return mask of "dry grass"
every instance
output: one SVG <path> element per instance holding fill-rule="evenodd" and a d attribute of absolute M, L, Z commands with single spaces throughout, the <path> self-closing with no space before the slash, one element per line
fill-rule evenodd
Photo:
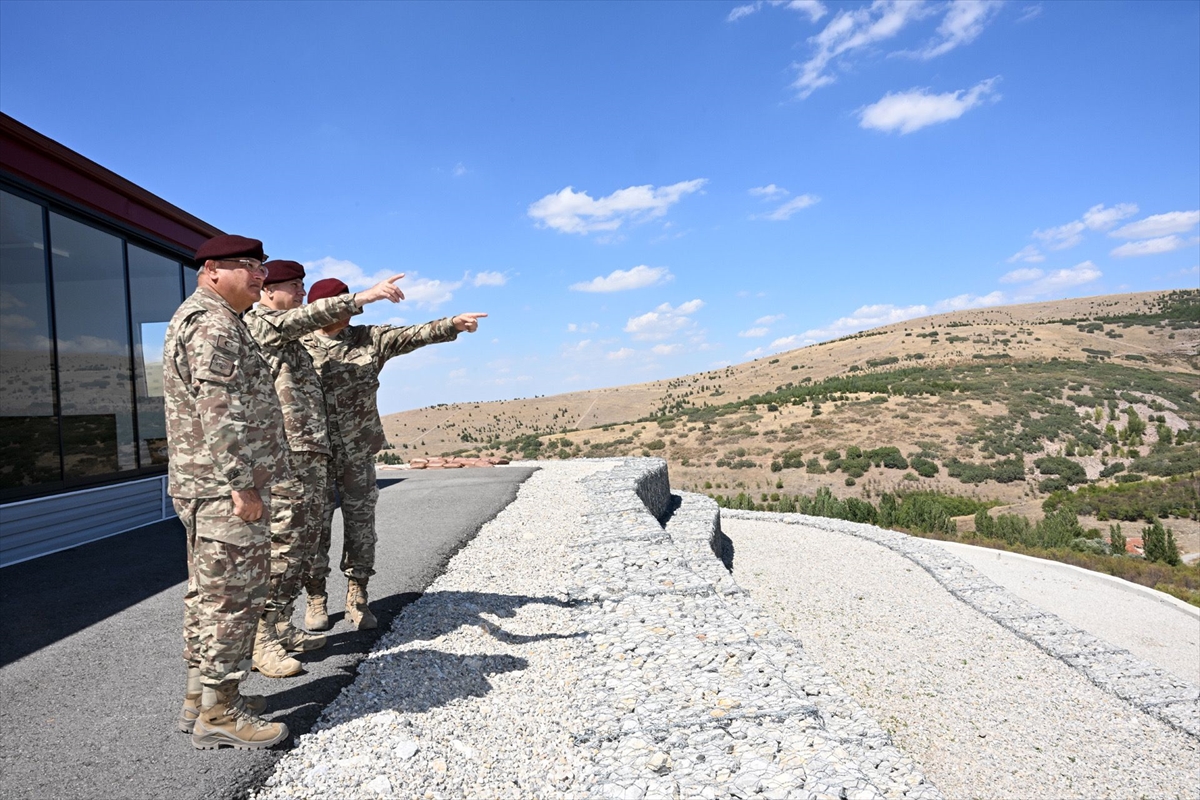
<path fill-rule="evenodd" d="M 994 363 L 977 358 L 1005 353 L 1014 359 L 1088 361 L 1084 348 L 1109 352 L 1108 362 L 1146 370 L 1200 375 L 1200 329 L 1169 331 L 1146 325 L 1106 325 L 1104 332 L 1085 332 L 1060 320 L 1150 312 L 1164 293 L 1149 292 L 966 311 L 912 320 L 718 370 L 648 383 L 512 401 L 450 404 L 392 414 L 384 418 L 385 431 L 402 458 L 463 452 L 495 453 L 497 442 L 533 434 L 555 444 L 553 456 L 652 454 L 668 459 L 674 487 L 692 491 L 813 493 L 823 485 L 839 496 L 873 497 L 884 491 L 931 489 L 982 499 L 996 499 L 1018 511 L 1040 514 L 1040 496 L 1033 482 L 964 484 L 940 471 L 936 477 L 907 481 L 903 470 L 872 469 L 852 486 L 845 485 L 845 474 L 808 474 L 803 468 L 771 472 L 769 463 L 785 451 L 802 451 L 807 459 L 828 449 L 898 447 L 905 455 L 925 448 L 946 459 L 980 460 L 977 447 L 959 442 L 959 435 L 976 430 L 982 421 L 1009 413 L 1004 404 L 949 395 L 887 398 L 886 402 L 868 402 L 868 395 L 856 395 L 843 402 L 823 403 L 818 417 L 810 404 L 781 406 L 772 412 L 762 405 L 703 423 L 676 419 L 665 427 L 654 421 L 636 422 L 681 403 L 689 406 L 718 405 L 773 390 L 785 384 L 916 366 Z M 1200 535 L 1188 530 L 1179 543 L 1184 552 L 1200 551 Z M 1197 421 L 1172 417 L 1172 427 L 1196 426 Z M 717 462 L 752 462 L 755 466 L 717 466 Z M 871 366 L 867 362 L 898 358 L 894 364 Z M 1127 354 L 1146 359 L 1129 362 Z"/>

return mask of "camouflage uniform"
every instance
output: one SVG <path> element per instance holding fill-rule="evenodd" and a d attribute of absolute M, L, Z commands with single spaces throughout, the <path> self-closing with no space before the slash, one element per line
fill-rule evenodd
<path fill-rule="evenodd" d="M 301 340 L 311 355 L 323 385 L 333 455 L 321 539 L 304 586 L 311 593 L 321 590 L 330 571 L 329 556 L 334 490 L 341 494 L 344 529 L 343 554 L 340 567 L 347 577 L 364 582 L 374 573 L 375 543 L 375 506 L 378 495 L 374 459 L 386 442 L 377 406 L 378 374 L 389 359 L 429 344 L 454 341 L 458 334 L 450 317 L 419 325 L 401 327 L 387 326 L 350 326 L 332 337 L 312 333 Z"/>
<path fill-rule="evenodd" d="M 307 572 L 321 533 L 326 498 L 330 450 L 323 391 L 311 357 L 299 340 L 302 336 L 363 311 L 349 294 L 320 300 L 298 308 L 281 312 L 258 304 L 245 315 L 245 323 L 258 343 L 274 377 L 274 385 L 282 408 L 288 448 L 287 456 L 292 478 L 277 483 L 272 490 L 270 583 L 265 609 L 268 613 L 282 611 L 299 595 L 301 579 Z"/>
<path fill-rule="evenodd" d="M 270 486 L 288 477 L 282 414 L 266 362 L 237 312 L 213 290 L 200 286 L 174 313 L 168 327 L 164 348 L 164 387 L 169 459 L 169 492 L 186 531 L 189 571 L 184 620 L 185 660 L 200 669 L 202 683 L 213 686 L 242 679 L 248 674 L 256 626 L 263 609 L 269 574 L 269 543 Z M 264 502 L 264 517 L 247 523 L 233 514 L 232 491 L 258 489 Z"/>

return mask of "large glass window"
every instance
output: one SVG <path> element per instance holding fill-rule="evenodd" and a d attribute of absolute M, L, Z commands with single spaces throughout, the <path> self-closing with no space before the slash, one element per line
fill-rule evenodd
<path fill-rule="evenodd" d="M 132 378 L 123 248 L 120 238 L 55 213 L 49 214 L 55 313 L 60 377 L 60 402 L 65 479 L 72 480 L 137 469 L 134 435 Z"/>
<path fill-rule="evenodd" d="M 58 421 L 55 408 L 55 378 L 42 206 L 0 190 L 0 497 L 11 495 L 14 491 L 61 480 Z"/>
<path fill-rule="evenodd" d="M 162 355 L 167 323 L 182 301 L 181 264 L 129 243 L 127 247 L 137 404 L 136 408 L 140 463 L 143 467 L 167 464 L 167 456 L 162 375 Z"/>

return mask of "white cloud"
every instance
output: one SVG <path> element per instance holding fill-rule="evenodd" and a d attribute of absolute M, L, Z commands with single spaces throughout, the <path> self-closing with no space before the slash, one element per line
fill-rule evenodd
<path fill-rule="evenodd" d="M 797 67 L 799 74 L 792 85 L 801 99 L 808 97 L 816 89 L 833 83 L 836 79 L 830 72 L 831 65 L 842 56 L 856 50 L 896 36 L 911 21 L 925 16 L 929 11 L 923 3 L 904 0 L 876 0 L 870 6 L 849 11 L 839 11 L 822 31 L 809 39 L 815 51 L 808 61 Z"/>
<path fill-rule="evenodd" d="M 860 110 L 860 127 L 888 132 L 899 131 L 902 135 L 914 132 L 925 127 L 959 118 L 969 110 L 989 99 L 994 102 L 1000 99 L 1000 95 L 994 92 L 994 86 L 999 80 L 999 76 L 982 81 L 971 89 L 939 94 L 930 94 L 926 89 L 914 89 L 900 93 L 890 93 L 877 102 Z"/>
<path fill-rule="evenodd" d="M 848 316 L 840 318 L 826 326 L 775 339 L 766 349 L 773 352 L 805 346 L 818 342 L 838 338 L 867 329 L 878 327 L 932 314 L 966 309 L 1001 305 L 1009 301 L 1002 292 L 996 291 L 983 296 L 964 294 L 938 301 L 932 305 L 920 304 L 901 306 L 890 304 L 875 304 L 860 307 Z M 760 347 L 754 355 L 762 354 Z"/>
<path fill-rule="evenodd" d="M 1110 252 L 1112 256 L 1120 258 L 1153 255 L 1171 252 L 1188 246 L 1198 241 L 1194 238 L 1190 241 L 1176 235 L 1170 235 L 1140 241 L 1128 242 L 1117 247 Z"/>
<path fill-rule="evenodd" d="M 786 196 L 790 193 L 786 189 L 779 187 L 772 183 L 765 186 L 752 188 L 748 190 L 748 194 L 766 199 L 776 199 L 780 197 Z"/>
<path fill-rule="evenodd" d="M 738 6 L 731 10 L 726 19 L 727 22 L 734 22 L 757 11 L 761 6 L 761 2 Z"/>
<path fill-rule="evenodd" d="M 755 322 L 756 325 L 770 325 L 780 321 L 786 318 L 786 314 L 778 314 L 776 315 L 769 315 L 758 318 Z"/>
<path fill-rule="evenodd" d="M 503 273 L 491 271 L 478 272 L 473 279 L 473 285 L 477 287 L 484 286 L 502 286 L 506 284 L 507 278 Z"/>
<path fill-rule="evenodd" d="M 820 198 L 813 195 L 804 194 L 796 197 L 784 203 L 770 213 L 754 216 L 753 219 L 764 219 L 772 221 L 785 221 L 802 209 L 809 207 L 819 202 Z"/>
<path fill-rule="evenodd" d="M 753 359 L 758 357 L 762 355 L 766 352 L 763 347 L 759 347 L 744 353 L 743 357 L 749 359 Z"/>
<path fill-rule="evenodd" d="M 941 300 L 934 304 L 934 311 L 939 313 L 974 308 L 988 307 L 1003 304 L 1007 301 L 1003 292 L 996 291 L 983 296 L 976 296 L 968 293 Z"/>
<path fill-rule="evenodd" d="M 791 0 L 785 4 L 787 8 L 803 12 L 809 16 L 810 21 L 815 23 L 827 13 L 827 8 L 818 0 Z"/>
<path fill-rule="evenodd" d="M 605 357 L 611 360 L 623 360 L 628 358 L 636 353 L 635 349 L 627 348 L 620 348 L 619 350 L 608 352 Z"/>
<path fill-rule="evenodd" d="M 1034 230 L 1033 236 L 1041 240 L 1052 250 L 1060 250 L 1072 247 L 1082 241 L 1082 234 L 1086 229 L 1086 225 L 1081 221 L 1076 220 L 1066 224 L 1043 230 Z"/>
<path fill-rule="evenodd" d="M 756 327 L 743 331 L 737 333 L 738 337 L 749 338 L 758 338 L 766 336 L 769 332 L 769 328 L 765 327 Z"/>
<path fill-rule="evenodd" d="M 816 22 L 827 13 L 826 7 L 818 0 L 766 0 L 772 6 L 785 5 L 787 8 L 805 13 L 812 22 Z M 757 0 L 755 2 L 738 6 L 731 10 L 726 19 L 727 22 L 735 22 L 758 11 L 764 4 L 763 0 Z"/>
<path fill-rule="evenodd" d="M 1131 239 L 1157 238 L 1179 233 L 1185 233 L 1200 223 L 1200 209 L 1191 211 L 1178 211 L 1150 216 L 1144 219 L 1124 226 L 1114 231 L 1110 235 L 1115 237 Z"/>
<path fill-rule="evenodd" d="M 1099 231 L 1109 229 L 1120 220 L 1137 213 L 1138 209 L 1137 204 L 1123 203 L 1107 209 L 1103 204 L 1094 206 L 1084 213 L 1082 220 L 1089 229 Z"/>
<path fill-rule="evenodd" d="M 326 278 L 336 278 L 342 280 L 353 291 L 368 288 L 397 273 L 392 270 L 381 270 L 373 274 L 367 274 L 359 265 L 347 260 L 327 257 L 303 264 L 306 270 L 306 282 L 309 287 L 318 280 Z M 434 309 L 453 298 L 453 293 L 464 285 L 464 281 L 446 281 L 419 277 L 417 272 L 409 272 L 398 284 L 405 296 L 405 301 L 425 308 Z"/>
<path fill-rule="evenodd" d="M 1090 261 L 1085 261 L 1070 268 L 1058 270 L 1047 274 L 1023 288 L 1020 294 L 1016 299 L 1021 300 L 1058 294 L 1068 289 L 1094 281 L 1102 276 L 1102 272 Z"/>
<path fill-rule="evenodd" d="M 1030 263 L 1039 263 L 1045 260 L 1045 257 L 1035 245 L 1028 245 L 1007 259 L 1007 263 L 1014 263 L 1018 261 L 1022 261 Z"/>
<path fill-rule="evenodd" d="M 1038 4 L 1036 5 L 1026 6 L 1022 11 L 1021 16 L 1016 20 L 1019 24 L 1033 19 L 1041 15 L 1043 11 L 1042 5 Z"/>
<path fill-rule="evenodd" d="M 434 309 L 453 298 L 453 292 L 462 287 L 464 281 L 445 281 L 415 277 L 410 281 L 407 277 L 402 281 L 398 283 L 405 295 L 406 301 L 427 308 Z"/>
<path fill-rule="evenodd" d="M 11 313 L 9 314 L 0 315 L 0 328 L 11 329 L 9 330 L 31 329 L 40 327 L 30 318 L 26 316 Z"/>
<path fill-rule="evenodd" d="M 1041 269 L 1033 268 L 1021 268 L 1008 272 L 999 279 L 999 283 L 1022 283 L 1027 282 L 1041 278 L 1044 274 Z"/>
<path fill-rule="evenodd" d="M 468 369 L 463 368 L 451 370 L 448 374 L 448 378 L 455 380 L 466 378 L 468 374 Z"/>
<path fill-rule="evenodd" d="M 81 335 L 75 338 L 58 340 L 58 349 L 60 353 L 110 354 L 125 355 L 127 351 L 125 345 L 113 339 L 98 337 L 90 335 Z"/>
<path fill-rule="evenodd" d="M 947 12 L 937 30 L 940 38 L 930 43 L 920 51 L 903 53 L 924 60 L 932 59 L 973 41 L 981 34 L 985 26 L 1000 9 L 1001 3 L 997 0 L 954 0 L 949 4 Z"/>
<path fill-rule="evenodd" d="M 583 324 L 569 323 L 567 327 L 567 332 L 588 333 L 598 330 L 598 323 L 592 322 Z"/>
<path fill-rule="evenodd" d="M 454 177 L 460 177 L 464 175 L 468 174 L 468 170 L 462 162 L 458 162 L 453 169 L 452 173 Z"/>
<path fill-rule="evenodd" d="M 306 274 L 306 282 L 309 287 L 316 281 L 327 278 L 335 278 L 344 282 L 352 290 L 367 288 L 397 273 L 387 270 L 381 270 L 369 276 L 360 266 L 351 261 L 327 257 L 313 261 L 304 262 Z"/>
<path fill-rule="evenodd" d="M 1034 230 L 1033 236 L 1042 241 L 1049 249 L 1056 250 L 1068 249 L 1080 243 L 1086 230 L 1102 231 L 1110 228 L 1122 219 L 1137 213 L 1138 209 L 1136 204 L 1122 203 L 1112 207 L 1097 204 L 1088 209 L 1081 218 L 1056 227 Z M 1031 245 L 1009 259 L 1010 264 L 1018 259 L 1037 263 L 1044 258 L 1018 258 L 1028 251 L 1040 255 L 1035 247 Z"/>
<path fill-rule="evenodd" d="M 639 340 L 663 340 L 693 324 L 689 316 L 704 306 L 703 300 L 693 299 L 674 308 L 668 303 L 663 303 L 654 310 L 628 320 L 623 330 Z"/>
<path fill-rule="evenodd" d="M 634 223 L 661 217 L 685 196 L 698 191 L 708 182 L 701 178 L 656 188 L 650 185 L 634 186 L 619 190 L 605 197 L 594 199 L 585 192 L 575 192 L 571 185 L 554 194 L 547 195 L 530 205 L 527 212 L 539 225 L 563 232 L 585 234 L 595 231 L 615 231 L 627 220 Z"/>
<path fill-rule="evenodd" d="M 590 281 L 576 283 L 570 286 L 570 290 L 593 293 L 604 293 L 631 290 L 657 285 L 671 281 L 674 277 L 666 267 L 650 267 L 643 264 L 627 270 L 615 270 L 607 276 L 596 277 Z"/>
<path fill-rule="evenodd" d="M 678 352 L 682 349 L 682 345 L 678 344 L 660 344 L 652 347 L 650 351 L 656 355 L 665 356 L 674 354 Z"/>

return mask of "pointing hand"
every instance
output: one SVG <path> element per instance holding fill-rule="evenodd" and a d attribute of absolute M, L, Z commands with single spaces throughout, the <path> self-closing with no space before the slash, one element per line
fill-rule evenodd
<path fill-rule="evenodd" d="M 400 273 L 378 283 L 369 289 L 355 294 L 355 302 L 361 307 L 369 303 L 384 299 L 397 303 L 405 298 L 403 293 L 394 283 L 404 277 L 404 273 Z"/>
<path fill-rule="evenodd" d="M 457 330 L 461 332 L 475 332 L 478 328 L 478 319 L 489 316 L 485 313 L 466 313 L 455 316 L 451 320 Z"/>

